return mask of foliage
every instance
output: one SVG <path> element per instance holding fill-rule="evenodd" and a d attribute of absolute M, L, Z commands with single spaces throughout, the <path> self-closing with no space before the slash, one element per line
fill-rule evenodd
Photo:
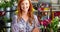
<path fill-rule="evenodd" d="M 47 30 L 50 30 L 50 28 L 55 32 L 57 32 L 58 29 L 59 19 L 58 17 L 55 17 L 48 26 L 49 29 Z"/>
<path fill-rule="evenodd" d="M 0 1 L 0 8 L 4 7 L 2 8 L 11 7 L 12 6 L 12 2 L 11 1 L 1 0 Z"/>
<path fill-rule="evenodd" d="M 10 17 L 8 20 L 8 18 L 4 16 L 3 19 L 5 22 L 5 23 L 13 21 L 12 20 Z"/>

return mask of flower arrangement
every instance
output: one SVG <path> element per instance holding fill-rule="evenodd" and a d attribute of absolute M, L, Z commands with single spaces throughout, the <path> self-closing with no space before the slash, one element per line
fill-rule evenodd
<path fill-rule="evenodd" d="M 41 21 L 41 25 L 45 26 L 43 27 L 45 28 L 42 28 L 47 30 L 47 32 L 57 32 L 58 29 L 59 19 L 57 15 L 53 20 L 48 19 L 44 20 Z"/>

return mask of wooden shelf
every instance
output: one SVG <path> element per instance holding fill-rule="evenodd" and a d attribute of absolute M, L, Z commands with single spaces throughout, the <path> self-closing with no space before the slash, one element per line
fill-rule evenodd
<path fill-rule="evenodd" d="M 51 10 L 54 11 L 60 11 L 60 10 Z"/>
<path fill-rule="evenodd" d="M 39 11 L 42 12 L 50 12 L 50 10 L 46 10 L 48 11 Z M 54 11 L 60 11 L 60 10 L 51 10 Z M 33 11 L 36 12 L 38 12 L 38 10 Z"/>
<path fill-rule="evenodd" d="M 60 6 L 60 4 L 52 4 L 52 7 L 56 6 L 54 7 L 59 6 Z"/>

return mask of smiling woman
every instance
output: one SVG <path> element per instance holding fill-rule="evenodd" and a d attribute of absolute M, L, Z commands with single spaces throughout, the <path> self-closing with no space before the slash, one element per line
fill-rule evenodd
<path fill-rule="evenodd" d="M 39 30 L 39 26 L 40 26 L 38 21 L 37 16 L 32 13 L 33 10 L 32 9 L 33 7 L 31 2 L 29 1 L 31 0 L 20 0 L 18 4 L 18 8 L 17 6 L 18 12 L 16 16 L 15 14 L 12 18 L 13 22 L 12 20 L 12 32 L 41 32 Z"/>

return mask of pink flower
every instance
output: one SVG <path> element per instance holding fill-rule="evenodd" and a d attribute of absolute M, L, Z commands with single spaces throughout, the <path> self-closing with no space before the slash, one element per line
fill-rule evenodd
<path fill-rule="evenodd" d="M 47 20 L 42 20 L 41 23 L 43 26 L 46 26 L 51 23 L 51 20 L 49 19 L 45 19 Z"/>

